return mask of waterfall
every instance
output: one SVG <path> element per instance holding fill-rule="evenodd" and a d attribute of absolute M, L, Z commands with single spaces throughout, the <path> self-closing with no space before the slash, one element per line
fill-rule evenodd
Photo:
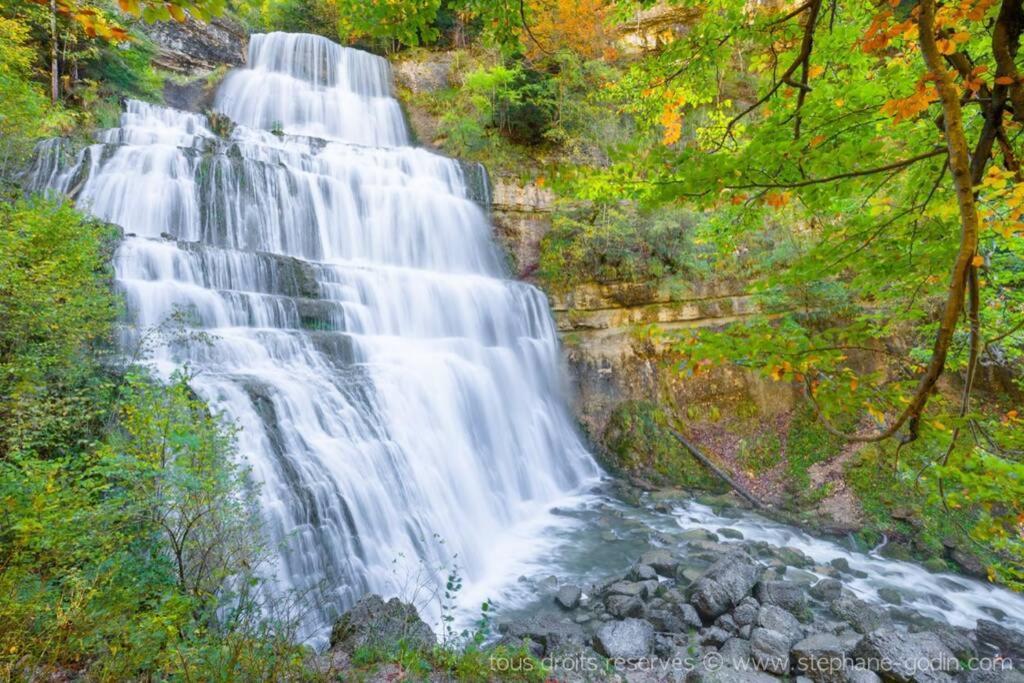
<path fill-rule="evenodd" d="M 154 365 L 163 376 L 187 363 L 195 373 L 194 390 L 239 425 L 239 449 L 260 484 L 262 511 L 279 558 L 270 573 L 275 591 L 317 591 L 303 628 L 314 644 L 324 646 L 331 619 L 369 590 L 391 595 L 401 591 L 395 567 L 457 567 L 467 585 L 488 581 L 505 561 L 490 554 L 510 528 L 530 522 L 599 474 L 566 409 L 556 333 L 544 295 L 532 286 L 508 280 L 484 210 L 472 196 L 462 164 L 411 146 L 385 60 L 314 36 L 275 33 L 252 36 L 247 67 L 231 73 L 218 90 L 215 109 L 237 124 L 227 136 L 203 116 L 130 100 L 118 127 L 104 132 L 69 164 L 56 141 L 41 146 L 33 183 L 68 193 L 83 210 L 123 227 L 126 237 L 115 256 L 117 282 L 127 301 L 127 342 L 180 311 L 211 340 L 165 343 L 155 351 Z"/>

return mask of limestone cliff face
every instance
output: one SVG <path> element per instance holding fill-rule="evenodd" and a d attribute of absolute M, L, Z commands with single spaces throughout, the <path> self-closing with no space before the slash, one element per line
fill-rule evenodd
<path fill-rule="evenodd" d="M 245 63 L 248 38 L 247 30 L 232 19 L 219 17 L 203 23 L 188 16 L 185 22 L 169 21 L 143 25 L 143 30 L 157 46 L 157 53 L 153 60 L 154 65 L 176 76 L 164 82 L 164 100 L 170 107 L 197 112 L 209 108 L 218 82 L 228 68 L 239 66 Z"/>

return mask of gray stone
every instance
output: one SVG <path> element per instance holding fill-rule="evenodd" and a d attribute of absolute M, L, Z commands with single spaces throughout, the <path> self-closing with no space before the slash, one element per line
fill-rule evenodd
<path fill-rule="evenodd" d="M 679 560 L 675 557 L 667 549 L 660 548 L 647 551 L 641 555 L 640 562 L 643 565 L 647 565 L 654 569 L 660 575 L 671 578 L 675 576 L 677 570 L 679 565 Z"/>
<path fill-rule="evenodd" d="M 900 683 L 923 682 L 943 682 L 952 680 L 951 673 L 959 672 L 959 663 L 954 654 L 932 633 L 905 633 L 889 627 L 874 630 L 864 636 L 852 652 L 853 659 L 868 663 L 867 665 L 888 680 L 894 680 Z"/>
<path fill-rule="evenodd" d="M 597 632 L 594 642 L 595 649 L 602 654 L 612 659 L 637 659 L 648 656 L 652 650 L 654 642 L 654 629 L 650 623 L 639 619 L 629 618 L 622 621 L 610 622 L 602 626 Z"/>
<path fill-rule="evenodd" d="M 852 667 L 847 670 L 847 683 L 881 683 L 881 679 L 876 673 L 865 668 L 857 667 Z"/>
<path fill-rule="evenodd" d="M 688 673 L 685 679 L 686 683 L 778 683 L 778 679 L 771 675 L 758 671 L 746 669 L 737 669 L 727 666 L 719 666 L 708 667 L 701 661 L 693 670 Z"/>
<path fill-rule="evenodd" d="M 733 617 L 728 613 L 720 616 L 714 623 L 714 625 L 730 633 L 735 633 L 738 628 L 738 626 Z"/>
<path fill-rule="evenodd" d="M 790 613 L 774 605 L 762 605 L 758 612 L 756 623 L 759 627 L 777 632 L 785 636 L 788 646 L 803 637 L 803 630 L 798 620 Z"/>
<path fill-rule="evenodd" d="M 696 629 L 700 629 L 702 625 L 698 615 L 692 606 L 684 603 L 672 604 L 671 603 L 660 609 L 648 610 L 646 616 L 658 632 L 675 633 L 686 633 Z"/>
<path fill-rule="evenodd" d="M 753 629 L 750 640 L 751 658 L 756 666 L 765 671 L 780 675 L 786 675 L 790 668 L 790 648 L 791 642 L 787 636 L 774 630 L 760 627 Z"/>
<path fill-rule="evenodd" d="M 804 588 L 798 584 L 786 581 L 760 581 L 755 588 L 755 595 L 761 604 L 776 605 L 790 612 L 801 613 L 806 609 L 806 597 Z"/>
<path fill-rule="evenodd" d="M 865 634 L 888 624 L 888 619 L 880 610 L 851 595 L 844 595 L 830 603 L 830 610 L 838 618 L 850 624 L 859 633 Z"/>
<path fill-rule="evenodd" d="M 979 619 L 977 623 L 976 634 L 976 639 L 979 645 L 1000 655 L 1012 661 L 1017 669 L 1024 669 L 1024 634 L 1001 625 L 991 620 Z"/>
<path fill-rule="evenodd" d="M 740 626 L 749 625 L 754 623 L 757 617 L 757 613 L 759 609 L 759 603 L 752 599 L 748 598 L 741 602 L 732 612 L 732 616 L 736 624 Z"/>
<path fill-rule="evenodd" d="M 842 642 L 834 635 L 818 633 L 810 636 L 799 641 L 793 645 L 791 654 L 795 668 L 811 679 L 820 683 L 841 683 L 846 679 L 845 668 L 845 655 L 847 651 Z"/>
<path fill-rule="evenodd" d="M 749 639 L 752 631 L 752 626 L 751 624 L 740 626 L 737 632 L 738 636 L 745 639 Z"/>
<path fill-rule="evenodd" d="M 511 622 L 504 628 L 506 635 L 516 638 L 527 638 L 540 644 L 544 649 L 544 653 L 551 653 L 555 648 L 581 646 L 585 641 L 585 633 L 581 626 L 567 619 L 552 615 L 541 615 Z"/>
<path fill-rule="evenodd" d="M 615 617 L 621 618 L 642 616 L 644 611 L 644 605 L 638 596 L 617 595 L 611 595 L 606 599 L 605 604 L 608 613 Z"/>
<path fill-rule="evenodd" d="M 758 579 L 761 569 L 750 556 L 743 553 L 734 553 L 714 563 L 701 578 L 697 580 L 691 594 L 690 601 L 702 615 L 712 619 L 731 609 L 750 593 Z"/>
<path fill-rule="evenodd" d="M 738 530 L 726 527 L 717 529 L 717 534 L 724 538 L 736 540 L 742 540 L 744 537 L 743 533 Z"/>
<path fill-rule="evenodd" d="M 628 578 L 629 578 L 635 581 L 656 580 L 658 575 L 656 571 L 652 566 L 645 564 L 639 564 L 632 569 Z"/>
<path fill-rule="evenodd" d="M 393 598 L 385 603 L 380 596 L 369 594 L 360 599 L 353 607 L 342 615 L 332 628 L 330 639 L 330 648 L 351 654 L 361 648 L 392 647 L 401 642 L 411 649 L 430 649 L 436 644 L 435 633 L 419 616 L 414 606 Z"/>
<path fill-rule="evenodd" d="M 718 537 L 712 532 L 699 528 L 693 528 L 685 531 L 678 535 L 680 539 L 686 541 L 717 541 Z"/>
<path fill-rule="evenodd" d="M 776 556 L 786 565 L 796 567 L 810 567 L 814 565 L 813 559 L 797 548 L 786 546 L 776 550 Z"/>
<path fill-rule="evenodd" d="M 629 596 L 646 597 L 646 586 L 645 582 L 636 582 L 618 581 L 607 587 L 606 592 L 610 594 L 615 594 Z"/>
<path fill-rule="evenodd" d="M 848 560 L 844 558 L 836 558 L 830 561 L 830 565 L 840 572 L 849 573 L 851 570 Z"/>
<path fill-rule="evenodd" d="M 571 610 L 579 606 L 582 595 L 582 591 L 580 587 L 572 584 L 566 584 L 559 588 L 555 596 L 555 601 L 563 608 Z"/>
<path fill-rule="evenodd" d="M 902 596 L 898 590 L 888 587 L 884 587 L 877 590 L 877 592 L 879 597 L 883 602 L 894 605 L 902 605 Z"/>
<path fill-rule="evenodd" d="M 842 583 L 834 578 L 824 578 L 811 586 L 808 592 L 814 598 L 822 602 L 830 602 L 839 598 L 842 592 Z"/>
<path fill-rule="evenodd" d="M 748 640 L 734 637 L 726 641 L 719 649 L 718 654 L 721 656 L 723 664 L 738 669 L 742 669 L 751 665 L 751 646 Z"/>
<path fill-rule="evenodd" d="M 720 628 L 713 626 L 701 629 L 698 633 L 698 639 L 701 644 L 706 645 L 719 646 L 731 638 L 731 634 Z"/>

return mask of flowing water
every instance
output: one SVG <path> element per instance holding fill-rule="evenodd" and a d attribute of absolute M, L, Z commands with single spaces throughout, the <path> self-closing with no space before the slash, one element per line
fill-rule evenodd
<path fill-rule="evenodd" d="M 239 448 L 260 483 L 261 506 L 279 559 L 268 572 L 277 593 L 316 591 L 302 631 L 313 645 L 324 646 L 330 619 L 367 591 L 400 595 L 431 590 L 456 565 L 465 583 L 464 608 L 491 597 L 537 609 L 538 583 L 524 578 L 556 574 L 580 584 L 625 569 L 650 543 L 652 529 L 667 538 L 682 528 L 734 526 L 751 539 L 799 547 L 821 563 L 840 556 L 869 576 L 850 585 L 869 600 L 885 585 L 901 590 L 915 609 L 970 627 L 979 616 L 1022 620 L 1024 599 L 965 578 L 930 574 L 916 566 L 855 552 L 755 517 L 725 517 L 697 504 L 680 505 L 673 517 L 629 508 L 586 491 L 601 473 L 577 435 L 566 407 L 556 334 L 544 295 L 531 286 L 509 280 L 490 236 L 482 171 L 411 146 L 385 60 L 312 35 L 253 35 L 247 68 L 232 72 L 218 90 L 215 108 L 237 124 L 230 132 L 203 116 L 130 101 L 118 127 L 100 134 L 99 141 L 69 160 L 59 141 L 42 144 L 32 182 L 70 194 L 83 209 L 124 228 L 126 236 L 115 257 L 117 281 L 127 301 L 126 346 L 175 315 L 208 333 L 210 340 L 171 340 L 155 349 L 154 364 L 163 377 L 188 364 L 196 391 L 240 425 Z M 436 600 L 419 604 L 436 620 Z"/>
<path fill-rule="evenodd" d="M 218 91 L 215 108 L 237 124 L 228 137 L 216 135 L 205 116 L 129 101 L 119 127 L 105 132 L 69 166 L 56 142 L 43 147 L 34 182 L 71 194 L 82 208 L 123 228 L 127 235 L 114 260 L 135 336 L 176 314 L 209 333 L 211 342 L 166 343 L 156 350 L 155 364 L 163 376 L 187 363 L 195 373 L 194 390 L 240 425 L 239 447 L 261 485 L 261 505 L 280 558 L 271 572 L 279 592 L 319 590 L 303 630 L 320 646 L 331 618 L 365 592 L 401 593 L 410 583 L 427 590 L 456 565 L 466 584 L 489 586 L 513 571 L 517 560 L 543 546 L 524 531 L 558 523 L 546 510 L 599 474 L 566 409 L 557 339 L 545 297 L 536 288 L 507 279 L 478 191 L 481 171 L 411 146 L 385 60 L 314 36 L 273 33 L 251 37 L 248 66 L 229 75 Z"/>

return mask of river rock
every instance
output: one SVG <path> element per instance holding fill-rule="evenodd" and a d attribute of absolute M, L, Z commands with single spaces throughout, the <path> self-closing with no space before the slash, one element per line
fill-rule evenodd
<path fill-rule="evenodd" d="M 792 658 L 796 669 L 812 680 L 821 683 L 841 683 L 846 680 L 845 663 L 845 655 L 847 651 L 842 642 L 835 636 L 830 634 L 818 633 L 803 639 L 794 644 L 792 648 Z"/>
<path fill-rule="evenodd" d="M 888 587 L 884 587 L 877 590 L 877 592 L 879 597 L 883 602 L 894 605 L 902 605 L 902 596 L 898 590 Z"/>
<path fill-rule="evenodd" d="M 880 610 L 851 595 L 844 595 L 830 603 L 830 610 L 838 618 L 850 624 L 858 632 L 864 634 L 888 624 L 888 619 Z"/>
<path fill-rule="evenodd" d="M 743 667 L 735 668 L 728 666 L 708 666 L 702 661 L 691 671 L 686 676 L 685 683 L 778 683 L 778 679 L 769 674 L 754 670 L 750 670 Z"/>
<path fill-rule="evenodd" d="M 756 599 L 748 597 L 741 601 L 739 605 L 733 610 L 732 615 L 734 622 L 739 626 L 745 626 L 753 624 L 756 620 L 758 611 L 760 606 Z"/>
<path fill-rule="evenodd" d="M 567 584 L 560 587 L 555 596 L 555 601 L 562 607 L 569 610 L 574 609 L 579 606 L 582 595 L 582 591 L 579 586 L 571 584 Z"/>
<path fill-rule="evenodd" d="M 330 639 L 331 648 L 350 654 L 361 648 L 391 647 L 400 642 L 415 650 L 428 650 L 436 644 L 434 632 L 419 616 L 414 606 L 393 598 L 385 603 L 379 595 L 369 594 L 360 599 L 353 607 L 342 615 L 332 628 Z"/>
<path fill-rule="evenodd" d="M 640 563 L 651 567 L 660 575 L 670 578 L 674 577 L 680 561 L 675 557 L 667 549 L 661 548 L 656 548 L 643 553 L 640 558 Z"/>
<path fill-rule="evenodd" d="M 581 626 L 567 619 L 552 615 L 541 615 L 511 622 L 504 628 L 506 635 L 518 639 L 526 638 L 540 644 L 546 654 L 550 654 L 555 648 L 566 647 L 576 647 L 582 645 L 585 640 L 585 634 Z"/>
<path fill-rule="evenodd" d="M 806 608 L 806 597 L 804 588 L 797 584 L 786 581 L 761 581 L 756 585 L 755 594 L 758 601 L 763 604 L 775 605 L 792 613 L 802 613 Z"/>
<path fill-rule="evenodd" d="M 684 633 L 701 628 L 702 624 L 699 616 L 691 605 L 684 603 L 669 603 L 660 609 L 648 610 L 646 617 L 659 632 L 670 633 Z"/>
<path fill-rule="evenodd" d="M 786 635 L 767 628 L 759 627 L 753 629 L 750 640 L 751 658 L 757 667 L 765 671 L 780 675 L 786 675 L 790 668 L 790 640 Z"/>
<path fill-rule="evenodd" d="M 699 642 L 703 645 L 710 645 L 716 647 L 720 646 L 732 637 L 730 633 L 718 627 L 713 626 L 701 629 L 698 633 Z"/>
<path fill-rule="evenodd" d="M 812 586 L 808 591 L 812 598 L 827 603 L 839 598 L 842 592 L 842 583 L 834 578 L 823 578 Z"/>
<path fill-rule="evenodd" d="M 941 682 L 953 680 L 949 674 L 959 672 L 959 663 L 954 654 L 932 633 L 905 633 L 889 627 L 874 630 L 865 635 L 854 649 L 852 655 L 855 660 L 861 661 L 888 680 L 894 680 L 899 683 L 926 682 Z"/>
<path fill-rule="evenodd" d="M 978 619 L 976 630 L 976 637 L 979 647 L 989 650 L 1011 660 L 1017 669 L 1024 669 L 1024 634 L 1001 625 L 991 620 Z"/>
<path fill-rule="evenodd" d="M 738 530 L 731 528 L 726 527 L 717 529 L 717 534 L 723 538 L 731 539 L 736 540 L 742 540 L 744 537 L 743 533 Z"/>
<path fill-rule="evenodd" d="M 658 575 L 655 569 L 649 565 L 645 564 L 637 564 L 630 572 L 627 578 L 634 581 L 638 581 L 657 580 Z"/>
<path fill-rule="evenodd" d="M 713 619 L 734 607 L 749 594 L 756 583 L 762 568 L 746 553 L 734 553 L 714 563 L 695 584 L 691 596 L 690 601 L 703 616 Z"/>
<path fill-rule="evenodd" d="M 759 609 L 756 622 L 758 627 L 774 631 L 783 635 L 787 641 L 787 647 L 803 637 L 803 630 L 798 620 L 790 613 L 774 605 L 762 605 Z"/>
<path fill-rule="evenodd" d="M 618 594 L 614 594 L 607 597 L 605 601 L 607 612 L 615 617 L 621 618 L 642 616 L 644 612 L 644 606 L 639 597 Z"/>
<path fill-rule="evenodd" d="M 651 624 L 643 620 L 632 618 L 628 618 L 621 621 L 607 623 L 600 628 L 595 636 L 594 645 L 596 650 L 611 659 L 637 659 L 648 656 L 651 652 L 654 642 L 654 630 Z"/>
<path fill-rule="evenodd" d="M 723 664 L 738 669 L 742 669 L 751 665 L 751 646 L 748 640 L 736 637 L 733 637 L 726 641 L 719 649 L 718 654 L 721 656 Z"/>

